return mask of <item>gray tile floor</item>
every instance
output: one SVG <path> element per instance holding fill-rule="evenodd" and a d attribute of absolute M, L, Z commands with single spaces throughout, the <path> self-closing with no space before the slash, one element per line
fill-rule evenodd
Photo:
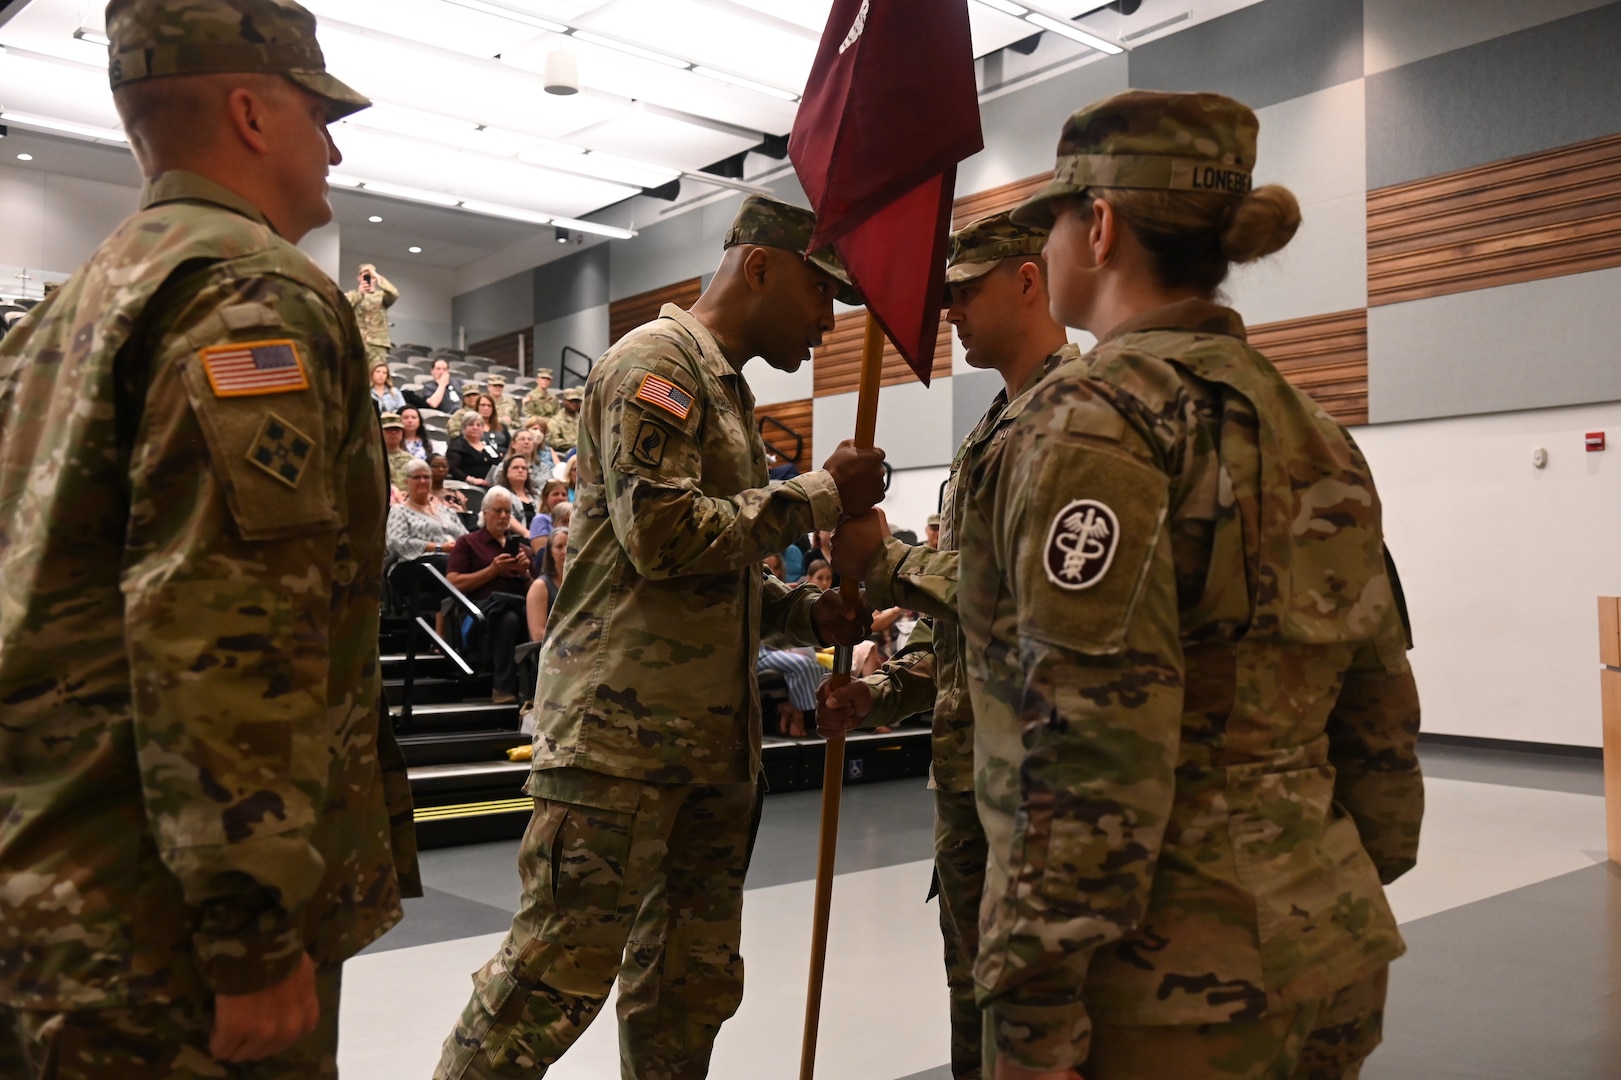
<path fill-rule="evenodd" d="M 1527 1080 L 1621 1080 L 1621 868 L 1603 863 L 1409 921 L 1402 927 L 1410 950 L 1393 968 L 1385 1042 L 1362 1073 L 1369 1080 Z M 516 841 L 425 852 L 422 860 L 428 895 L 408 902 L 405 922 L 368 951 L 384 952 L 504 931 L 517 900 Z M 920 780 L 854 786 L 845 790 L 838 863 L 841 874 L 918 862 L 932 854 L 932 796 Z M 1591 759 L 1425 743 L 1420 746 L 1426 774 L 1435 779 L 1601 796 L 1602 765 Z M 812 791 L 768 796 L 748 887 L 752 890 L 807 881 L 814 872 L 820 795 Z M 950 1080 L 942 1066 L 908 1075 L 903 1080 Z"/>

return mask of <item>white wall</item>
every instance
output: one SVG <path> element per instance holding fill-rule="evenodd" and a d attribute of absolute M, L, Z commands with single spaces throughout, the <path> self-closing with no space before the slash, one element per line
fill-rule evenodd
<path fill-rule="evenodd" d="M 139 188 L 61 175 L 38 169 L 0 165 L 0 235 L 0 264 L 52 272 L 51 277 L 65 276 L 78 268 L 121 221 L 138 207 Z M 7 280 L 0 285 L 8 288 L 15 283 Z"/>
<path fill-rule="evenodd" d="M 940 488 L 949 475 L 949 467 L 930 467 L 913 469 L 897 469 L 893 474 L 889 491 L 880 505 L 892 529 L 911 529 L 922 542 L 927 516 L 937 512 Z"/>
<path fill-rule="evenodd" d="M 1596 596 L 1621 594 L 1621 403 L 1361 427 L 1354 434 L 1369 459 L 1384 503 L 1388 541 L 1401 573 L 1414 626 L 1414 664 L 1427 732 L 1586 746 L 1601 745 Z M 1607 431 L 1611 450 L 1585 453 L 1582 436 L 1589 431 Z M 1548 466 L 1537 471 L 1530 460 L 1535 447 L 1548 449 Z"/>

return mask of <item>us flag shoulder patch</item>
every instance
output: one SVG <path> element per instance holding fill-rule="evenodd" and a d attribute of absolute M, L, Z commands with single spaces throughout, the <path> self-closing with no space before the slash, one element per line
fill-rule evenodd
<path fill-rule="evenodd" d="M 693 404 L 693 397 L 671 381 L 649 371 L 644 377 L 635 398 L 655 406 L 683 420 L 687 419 Z"/>
<path fill-rule="evenodd" d="M 200 356 L 212 389 L 217 398 L 281 393 L 308 389 L 309 383 L 297 343 L 284 339 L 214 346 L 203 349 Z"/>

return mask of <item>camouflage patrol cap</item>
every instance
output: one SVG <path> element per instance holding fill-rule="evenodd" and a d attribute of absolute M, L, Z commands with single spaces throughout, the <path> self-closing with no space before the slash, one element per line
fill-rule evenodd
<path fill-rule="evenodd" d="M 480 386 L 478 382 L 469 380 L 462 383 L 460 387 L 460 391 L 464 396 L 470 393 L 476 393 L 480 391 Z"/>
<path fill-rule="evenodd" d="M 562 391 L 560 396 L 562 401 L 583 401 L 584 391 L 582 387 L 572 387 Z"/>
<path fill-rule="evenodd" d="M 403 422 L 399 414 L 392 412 L 383 412 L 380 417 L 380 425 L 382 429 L 398 428 L 403 430 L 404 426 Z"/>
<path fill-rule="evenodd" d="M 316 39 L 316 20 L 310 12 L 293 0 L 111 0 L 104 15 L 109 43 L 109 76 L 111 88 L 154 77 L 193 74 L 256 72 L 281 75 L 327 101 L 327 118 L 330 123 L 371 105 L 370 100 L 326 72 L 323 54 Z"/>
<path fill-rule="evenodd" d="M 1049 200 L 1094 188 L 1128 188 L 1221 193 L 1239 197 L 1251 191 L 1259 122 L 1251 109 L 1221 94 L 1126 91 L 1074 112 L 1061 131 L 1053 180 L 1012 212 L 1018 222 L 1050 228 L 1054 219 Z"/>
<path fill-rule="evenodd" d="M 534 378 L 544 377 L 550 379 L 555 378 L 554 370 L 550 368 L 537 368 L 534 374 Z"/>
<path fill-rule="evenodd" d="M 978 219 L 951 234 L 945 282 L 950 285 L 973 280 L 995 268 L 1003 259 L 1015 256 L 1040 254 L 1047 242 L 1048 232 L 1045 228 L 1014 222 L 1011 210 Z"/>
<path fill-rule="evenodd" d="M 937 513 L 928 515 L 926 522 L 926 527 L 939 527 L 941 524 L 941 515 Z"/>
<path fill-rule="evenodd" d="M 497 375 L 489 375 L 486 379 L 486 385 L 490 387 L 500 386 L 504 388 L 506 384 L 505 376 Z"/>
<path fill-rule="evenodd" d="M 847 272 L 830 246 L 811 253 L 805 249 L 815 230 L 816 220 L 813 211 L 766 196 L 751 194 L 745 198 L 723 242 L 723 249 L 745 244 L 772 247 L 792 251 L 835 278 L 842 286 L 836 296 L 842 303 L 861 306 L 864 300 L 851 282 Z"/>

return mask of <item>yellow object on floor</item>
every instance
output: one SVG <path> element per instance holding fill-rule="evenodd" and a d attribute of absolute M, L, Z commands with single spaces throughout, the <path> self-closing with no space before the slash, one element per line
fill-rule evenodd
<path fill-rule="evenodd" d="M 507 750 L 507 755 L 510 761 L 516 762 L 521 761 L 528 761 L 532 760 L 532 744 L 526 744 L 521 746 L 511 748 Z"/>

